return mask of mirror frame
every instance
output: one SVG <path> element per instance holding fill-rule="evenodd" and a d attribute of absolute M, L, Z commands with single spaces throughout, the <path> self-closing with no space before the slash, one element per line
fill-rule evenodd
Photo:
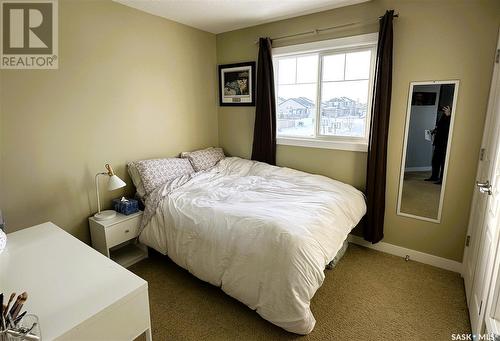
<path fill-rule="evenodd" d="M 405 129 L 400 169 L 400 174 L 398 194 L 397 205 L 397 215 L 426 221 L 439 224 L 441 220 L 447 177 L 454 126 L 459 88 L 459 80 L 443 80 L 441 81 L 418 81 L 410 82 L 408 97 L 407 109 L 405 123 Z M 455 89 L 452 107 L 450 126 L 450 130 L 446 152 L 446 157 L 439 201 L 438 214 L 436 219 L 427 217 L 419 216 L 401 211 L 402 190 L 403 190 L 404 173 L 406 160 L 406 153 L 408 140 L 409 126 L 412 106 L 411 105 L 414 87 L 420 85 L 434 85 L 437 84 L 455 84 Z"/>

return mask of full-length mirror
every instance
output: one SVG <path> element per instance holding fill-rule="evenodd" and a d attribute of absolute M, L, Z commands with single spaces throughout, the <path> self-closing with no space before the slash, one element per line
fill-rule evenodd
<path fill-rule="evenodd" d="M 459 81 L 432 81 L 428 82 L 414 82 L 410 84 L 401 170 L 397 214 L 440 223 L 442 206 L 444 195 L 449 153 L 451 144 Z"/>

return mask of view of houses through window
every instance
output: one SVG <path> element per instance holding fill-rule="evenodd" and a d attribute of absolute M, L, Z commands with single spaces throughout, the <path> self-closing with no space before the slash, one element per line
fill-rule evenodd
<path fill-rule="evenodd" d="M 372 49 L 358 49 L 340 53 L 331 51 L 275 57 L 277 101 L 277 131 L 278 137 L 300 137 L 307 138 L 335 136 L 340 137 L 367 138 L 367 114 L 368 108 L 372 58 L 374 53 Z"/>

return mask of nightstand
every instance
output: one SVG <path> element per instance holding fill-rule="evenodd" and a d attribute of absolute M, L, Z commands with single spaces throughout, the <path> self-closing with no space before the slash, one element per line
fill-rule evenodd
<path fill-rule="evenodd" d="M 93 217 L 89 217 L 89 223 L 93 247 L 107 257 L 108 257 L 124 267 L 128 267 L 145 258 L 147 258 L 148 254 L 147 247 L 139 243 L 136 239 L 138 235 L 143 212 L 141 211 L 128 215 L 117 213 L 116 217 L 108 220 L 97 220 Z"/>

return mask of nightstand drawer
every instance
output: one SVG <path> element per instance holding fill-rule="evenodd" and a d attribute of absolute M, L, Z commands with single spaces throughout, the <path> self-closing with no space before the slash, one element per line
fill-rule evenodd
<path fill-rule="evenodd" d="M 137 236 L 138 234 L 141 216 L 137 216 L 132 218 L 128 220 L 112 226 L 106 227 L 106 237 L 108 249 L 133 238 Z"/>

